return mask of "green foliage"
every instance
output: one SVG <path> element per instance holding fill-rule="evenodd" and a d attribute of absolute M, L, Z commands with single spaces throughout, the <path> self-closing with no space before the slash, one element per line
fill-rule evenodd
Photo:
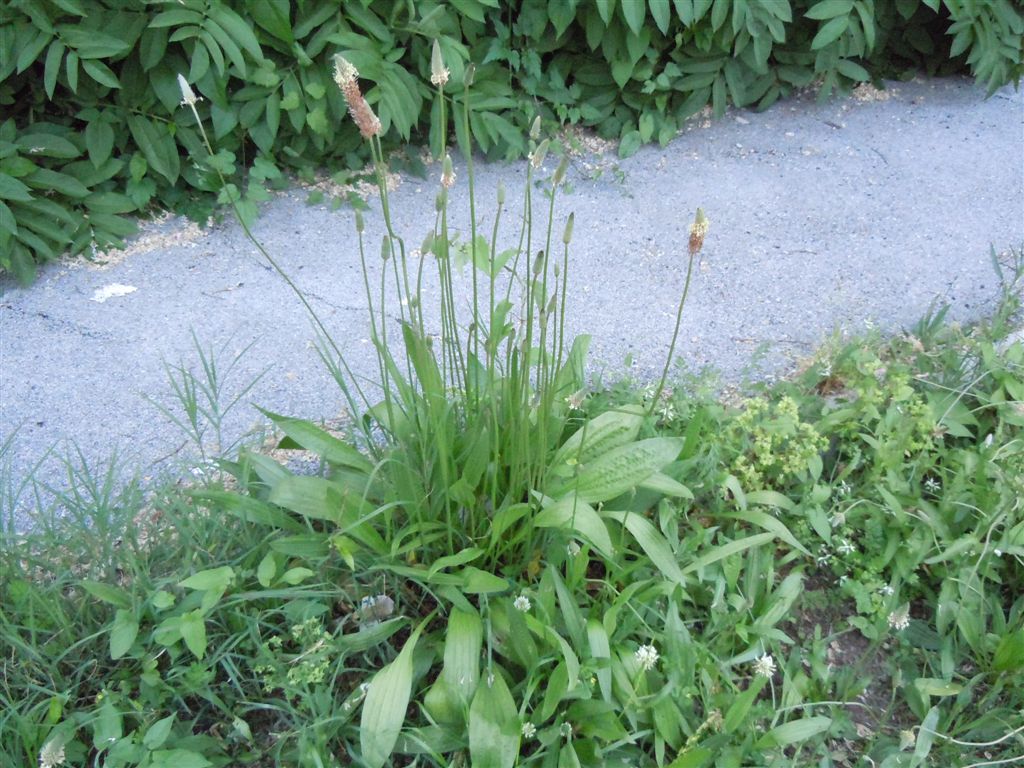
<path fill-rule="evenodd" d="M 7 118 L 0 126 L 0 269 L 30 283 L 38 263 L 68 252 L 91 256 L 134 232 L 132 215 L 166 206 L 205 222 L 217 203 L 234 203 L 248 220 L 287 173 L 310 179 L 317 168 L 360 168 L 367 155 L 357 132 L 344 118 L 345 105 L 329 78 L 333 54 L 344 53 L 370 85 L 367 97 L 393 141 L 427 138 L 435 151 L 440 145 L 426 81 L 429 46 L 438 39 L 454 83 L 461 85 L 468 62 L 476 63 L 474 106 L 469 129 L 477 148 L 492 156 L 519 156 L 527 151 L 524 133 L 537 107 L 548 120 L 594 126 L 606 137 L 621 139 L 620 154 L 630 154 L 649 141 L 669 142 L 687 118 L 710 104 L 719 115 L 728 104 L 764 108 L 795 89 L 818 83 L 823 97 L 854 83 L 924 67 L 930 71 L 967 67 L 990 91 L 1021 76 L 1023 16 L 1010 0 L 982 3 L 949 0 L 783 0 L 766 4 L 744 0 L 521 0 L 510 5 L 494 1 L 366 0 L 339 5 L 323 0 L 292 4 L 283 0 L 69 1 L 16 0 L 0 9 L 0 103 Z M 197 89 L 201 119 L 211 124 L 218 158 L 199 169 L 182 159 L 201 155 L 202 141 L 191 113 L 180 108 L 179 73 Z"/>
<path fill-rule="evenodd" d="M 315 453 L 319 471 L 302 472 L 258 450 L 219 460 L 198 488 L 114 494 L 112 471 L 100 478 L 69 463 L 69 488 L 32 535 L 0 539 L 0 728 L 5 735 L 0 764 L 156 766 L 411 764 L 434 766 L 842 766 L 865 757 L 878 766 L 1007 762 L 1018 757 L 1023 725 L 1024 573 L 1024 343 L 1000 338 L 1018 309 L 1024 254 L 1016 251 L 993 329 L 946 326 L 938 312 L 907 338 L 855 340 L 806 372 L 734 407 L 664 389 L 586 392 L 583 376 L 584 343 L 564 338 L 571 219 L 557 247 L 552 214 L 565 165 L 549 179 L 547 221 L 534 217 L 533 172 L 548 144 L 532 129 L 522 223 L 504 248 L 502 191 L 491 222 L 475 208 L 471 137 L 474 103 L 467 83 L 454 103 L 465 155 L 470 220 L 461 233 L 449 219 L 449 194 L 461 193 L 446 159 L 435 223 L 416 262 L 392 226 L 380 137 L 369 132 L 386 224 L 379 266 L 366 265 L 362 218 L 356 220 L 383 400 L 369 400 L 315 312 L 325 358 L 355 419 L 341 437 L 314 423 L 267 413 L 284 435 L 277 448 Z M 168 372 L 186 417 L 166 413 L 200 444 L 230 407 L 217 366 L 199 346 L 203 386 L 184 364 Z M 424 320 L 422 276 L 437 269 L 440 331 Z M 446 152 L 448 98 L 438 84 L 433 128 Z M 207 145 L 195 169 L 223 177 L 222 155 Z M 456 280 L 473 281 L 468 311 L 454 301 Z M 368 126 L 365 104 L 347 81 L 349 107 Z M 691 236 L 691 257 L 705 233 L 700 213 Z"/>

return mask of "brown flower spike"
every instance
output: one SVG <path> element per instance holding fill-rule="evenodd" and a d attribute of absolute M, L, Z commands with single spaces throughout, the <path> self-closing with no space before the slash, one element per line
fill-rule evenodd
<path fill-rule="evenodd" d="M 364 98 L 358 84 L 358 72 L 355 66 L 341 56 L 335 56 L 335 81 L 342 92 L 352 118 L 364 139 L 369 139 L 380 133 L 381 129 L 380 121 Z"/>
<path fill-rule="evenodd" d="M 689 251 L 691 255 L 697 254 L 702 248 L 704 240 L 709 228 L 709 221 L 701 208 L 698 208 L 696 214 L 694 222 L 690 225 Z"/>

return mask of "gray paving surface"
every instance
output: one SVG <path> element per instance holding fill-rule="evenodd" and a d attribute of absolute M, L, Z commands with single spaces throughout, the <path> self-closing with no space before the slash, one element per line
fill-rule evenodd
<path fill-rule="evenodd" d="M 685 267 L 687 227 L 698 204 L 712 220 L 700 270 L 694 279 L 679 354 L 691 369 L 714 365 L 726 380 L 737 380 L 762 343 L 772 348 L 762 375 L 785 370 L 839 327 L 857 332 L 872 322 L 890 330 L 913 325 L 935 299 L 951 303 L 953 318 L 968 320 L 988 312 L 998 291 L 989 253 L 1024 244 L 1024 94 L 1007 88 L 988 99 L 966 79 L 893 83 L 885 98 L 840 100 L 821 105 L 810 98 L 791 100 L 760 114 L 736 110 L 709 126 L 697 124 L 664 149 L 648 147 L 624 162 L 612 155 L 577 157 L 569 174 L 572 192 L 558 197 L 556 239 L 570 210 L 577 216 L 571 263 L 573 328 L 593 335 L 591 369 L 612 379 L 624 372 L 628 355 L 639 378 L 656 378 L 667 348 Z M 182 434 L 141 396 L 171 404 L 164 362 L 198 365 L 192 332 L 225 369 L 246 346 L 224 389 L 235 394 L 265 368 L 270 369 L 226 423 L 232 440 L 260 419 L 250 402 L 303 418 L 336 416 L 344 406 L 339 392 L 316 358 L 310 321 L 278 276 L 264 268 L 236 225 L 228 223 L 190 237 L 183 221 L 173 219 L 157 229 L 168 241 L 100 269 L 80 264 L 50 265 L 31 289 L 0 285 L 0 441 L 17 431 L 7 455 L 9 480 L 21 481 L 39 461 L 38 478 L 60 486 L 63 474 L 57 456 L 76 444 L 89 462 L 101 462 L 117 449 L 126 467 L 148 476 L 191 459 Z M 306 191 L 295 190 L 267 204 L 255 232 L 311 298 L 359 374 L 373 375 L 352 211 L 305 205 Z M 428 180 L 405 178 L 391 196 L 401 230 L 415 246 L 432 227 L 438 165 Z M 521 189 L 526 166 L 518 163 L 477 166 L 478 214 L 489 229 L 497 183 L 504 180 L 512 203 Z M 366 219 L 371 253 L 376 255 L 382 226 L 374 200 Z M 115 283 L 137 289 L 98 303 L 95 292 Z M 459 163 L 454 201 L 464 203 L 466 174 Z M 516 206 L 510 206 L 505 233 L 511 239 Z M 31 507 L 18 511 L 19 526 L 30 524 Z M 456 212 L 453 226 L 465 230 L 468 218 Z"/>

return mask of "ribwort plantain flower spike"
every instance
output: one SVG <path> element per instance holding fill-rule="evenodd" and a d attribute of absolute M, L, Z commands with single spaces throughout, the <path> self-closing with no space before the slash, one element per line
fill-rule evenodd
<path fill-rule="evenodd" d="M 529 137 L 534 140 L 538 139 L 540 135 L 541 123 L 541 119 L 540 115 L 537 115 L 534 120 L 530 128 Z"/>
<path fill-rule="evenodd" d="M 443 168 L 440 183 L 446 189 L 450 189 L 454 185 L 456 178 L 450 155 L 446 155 L 443 164 Z"/>
<path fill-rule="evenodd" d="M 362 233 L 365 227 L 364 218 L 361 211 L 356 210 L 355 215 L 355 226 L 358 233 Z"/>
<path fill-rule="evenodd" d="M 548 149 L 549 143 L 549 139 L 544 139 L 530 155 L 529 158 L 531 164 L 534 169 L 539 169 L 542 165 Z"/>
<path fill-rule="evenodd" d="M 440 47 L 438 40 L 435 39 L 433 43 L 431 61 L 431 83 L 438 88 L 443 88 L 448 81 L 450 76 L 450 70 L 445 67 Z"/>
<path fill-rule="evenodd" d="M 564 155 L 552 177 L 552 184 L 556 187 L 560 185 L 564 179 L 568 169 L 569 161 L 568 155 Z"/>
<path fill-rule="evenodd" d="M 180 72 L 177 76 L 178 83 L 182 94 L 182 100 L 181 104 L 184 106 L 194 107 L 197 101 L 201 100 L 201 97 L 197 97 L 185 77 Z"/>
<path fill-rule="evenodd" d="M 464 84 L 467 88 L 472 86 L 475 78 L 476 66 L 474 63 L 470 63 L 466 68 L 464 76 Z"/>
<path fill-rule="evenodd" d="M 544 250 L 539 250 L 536 255 L 532 267 L 532 273 L 535 277 L 540 275 L 543 270 L 544 264 Z"/>
<path fill-rule="evenodd" d="M 690 226 L 689 247 L 690 254 L 694 255 L 700 252 L 709 229 L 709 222 L 702 209 L 698 207 L 694 221 Z"/>
<path fill-rule="evenodd" d="M 335 58 L 335 73 L 334 78 L 344 97 L 350 114 L 364 139 L 369 139 L 381 133 L 381 125 L 380 121 L 364 98 L 358 84 L 358 70 L 347 60 L 338 54 Z"/>

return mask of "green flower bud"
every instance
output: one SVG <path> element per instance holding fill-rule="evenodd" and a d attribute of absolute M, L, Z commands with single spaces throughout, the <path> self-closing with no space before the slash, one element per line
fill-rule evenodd
<path fill-rule="evenodd" d="M 574 223 L 574 211 L 569 216 L 566 224 L 562 240 L 564 244 L 568 245 L 571 241 Z"/>
<path fill-rule="evenodd" d="M 544 139 L 529 157 L 531 163 L 534 169 L 539 169 L 542 165 L 545 158 L 550 143 L 548 139 Z"/>
<path fill-rule="evenodd" d="M 553 187 L 561 184 L 565 177 L 569 163 L 569 159 L 568 155 L 564 155 L 552 178 Z"/>

